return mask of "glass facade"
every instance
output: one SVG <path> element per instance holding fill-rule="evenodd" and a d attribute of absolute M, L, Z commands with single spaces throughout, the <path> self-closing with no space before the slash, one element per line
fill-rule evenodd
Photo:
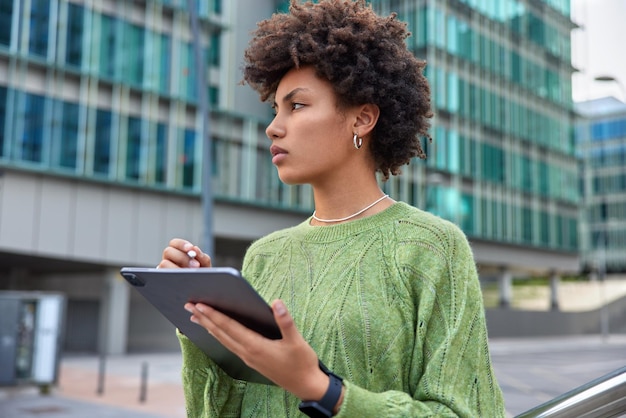
<path fill-rule="evenodd" d="M 577 250 L 578 184 L 572 124 L 569 0 L 436 0 L 373 0 L 373 7 L 383 13 L 397 12 L 413 34 L 406 42 L 418 57 L 426 59 L 436 113 L 432 144 L 423 143 L 430 158 L 407 166 L 403 175 L 382 185 L 394 197 L 428 209 L 459 224 L 471 238 L 568 251 Z M 196 194 L 201 192 L 202 142 L 197 108 L 198 89 L 186 0 L 103 0 L 96 3 L 75 0 L 31 1 L 8 0 L 0 3 L 0 62 L 8 78 L 0 78 L 0 164 L 84 178 Z M 216 74 L 234 70 L 223 63 L 225 30 L 235 30 L 222 14 L 225 5 L 220 1 L 193 1 L 202 23 L 205 67 L 209 76 L 207 94 L 211 105 L 213 190 L 217 199 L 310 213 L 313 198 L 308 187 L 287 187 L 280 182 L 267 151 L 269 144 L 263 132 L 268 121 L 237 114 L 221 106 L 222 87 Z M 273 6 L 284 11 L 288 2 L 276 1 Z"/>
<path fill-rule="evenodd" d="M 585 103 L 590 111 L 597 110 L 582 119 L 577 128 L 577 142 L 583 169 L 581 188 L 585 203 L 582 219 L 581 249 L 584 266 L 588 269 L 604 270 L 610 272 L 626 272 L 626 105 L 610 98 Z M 602 111 L 602 102 L 614 101 L 618 109 L 608 112 Z"/>
<path fill-rule="evenodd" d="M 36 0 L 28 2 L 9 0 L 0 3 L 0 62 L 8 76 L 0 81 L 0 163 L 90 178 L 199 192 L 200 141 L 196 140 L 195 109 L 198 89 L 189 32 L 187 0 L 138 2 L 113 0 L 99 2 L 96 8 L 80 2 Z M 207 33 L 206 67 L 212 72 L 220 68 L 221 17 L 221 1 L 196 1 L 197 13 L 206 23 Z M 209 80 L 208 90 L 214 109 L 219 110 L 219 82 Z M 177 161 L 185 162 L 178 168 Z"/>
<path fill-rule="evenodd" d="M 578 166 L 575 154 L 571 91 L 571 59 L 569 1 L 522 1 L 452 0 L 420 1 L 379 0 L 372 2 L 376 9 L 386 14 L 396 11 L 400 19 L 406 21 L 413 35 L 406 41 L 417 56 L 427 61 L 427 76 L 431 82 L 433 103 L 436 114 L 433 129 L 433 144 L 428 144 L 426 165 L 412 177 L 423 198 L 415 202 L 459 224 L 471 238 L 492 240 L 537 247 L 576 251 L 578 244 Z M 401 184 L 407 179 L 396 179 L 388 187 L 397 191 L 402 199 L 410 196 L 401 192 L 415 187 Z"/>

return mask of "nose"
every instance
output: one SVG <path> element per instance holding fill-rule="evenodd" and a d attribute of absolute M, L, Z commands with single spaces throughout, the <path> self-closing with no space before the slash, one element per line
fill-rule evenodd
<path fill-rule="evenodd" d="M 278 114 L 277 114 L 267 127 L 266 132 L 267 137 L 271 140 L 278 139 L 284 136 L 284 128 L 279 120 Z"/>

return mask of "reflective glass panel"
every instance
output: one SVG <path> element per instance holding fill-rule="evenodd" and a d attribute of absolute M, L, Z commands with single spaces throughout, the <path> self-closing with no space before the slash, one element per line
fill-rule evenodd
<path fill-rule="evenodd" d="M 47 56 L 48 40 L 48 29 L 50 4 L 49 0 L 32 0 L 31 7 L 30 22 L 29 53 L 43 57 Z"/>
<path fill-rule="evenodd" d="M 19 144 L 21 155 L 21 159 L 25 161 L 38 162 L 42 162 L 43 132 L 44 134 L 44 109 L 45 99 L 43 96 L 20 93 L 25 95 L 24 100 L 23 119 L 24 125 L 23 134 Z"/>
<path fill-rule="evenodd" d="M 108 175 L 110 170 L 111 150 L 111 129 L 112 117 L 111 112 L 104 110 L 97 110 L 96 115 L 95 141 L 94 148 L 94 162 L 93 167 L 94 173 Z"/>
<path fill-rule="evenodd" d="M 82 53 L 83 31 L 83 17 L 84 7 L 71 3 L 68 4 L 68 17 L 67 40 L 65 54 L 65 64 L 77 67 L 81 67 Z"/>
<path fill-rule="evenodd" d="M 0 45 L 10 46 L 12 25 L 13 2 L 12 0 L 5 0 L 0 2 Z"/>

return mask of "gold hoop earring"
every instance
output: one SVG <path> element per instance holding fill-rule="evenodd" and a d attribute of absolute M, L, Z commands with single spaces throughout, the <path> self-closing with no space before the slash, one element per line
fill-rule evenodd
<path fill-rule="evenodd" d="M 354 147 L 357 149 L 359 149 L 361 148 L 363 143 L 363 139 L 362 137 L 358 137 L 358 133 L 354 133 L 353 140 Z"/>

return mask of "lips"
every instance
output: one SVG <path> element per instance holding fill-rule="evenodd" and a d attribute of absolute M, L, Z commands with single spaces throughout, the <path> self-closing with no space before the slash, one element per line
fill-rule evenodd
<path fill-rule="evenodd" d="M 275 145 L 272 145 L 270 148 L 271 155 L 274 157 L 275 156 L 281 154 L 286 154 L 287 152 L 287 151 Z"/>
<path fill-rule="evenodd" d="M 287 152 L 287 151 L 275 145 L 270 146 L 270 150 L 272 157 L 272 163 L 276 165 L 277 164 L 279 164 L 282 160 L 286 158 Z"/>

